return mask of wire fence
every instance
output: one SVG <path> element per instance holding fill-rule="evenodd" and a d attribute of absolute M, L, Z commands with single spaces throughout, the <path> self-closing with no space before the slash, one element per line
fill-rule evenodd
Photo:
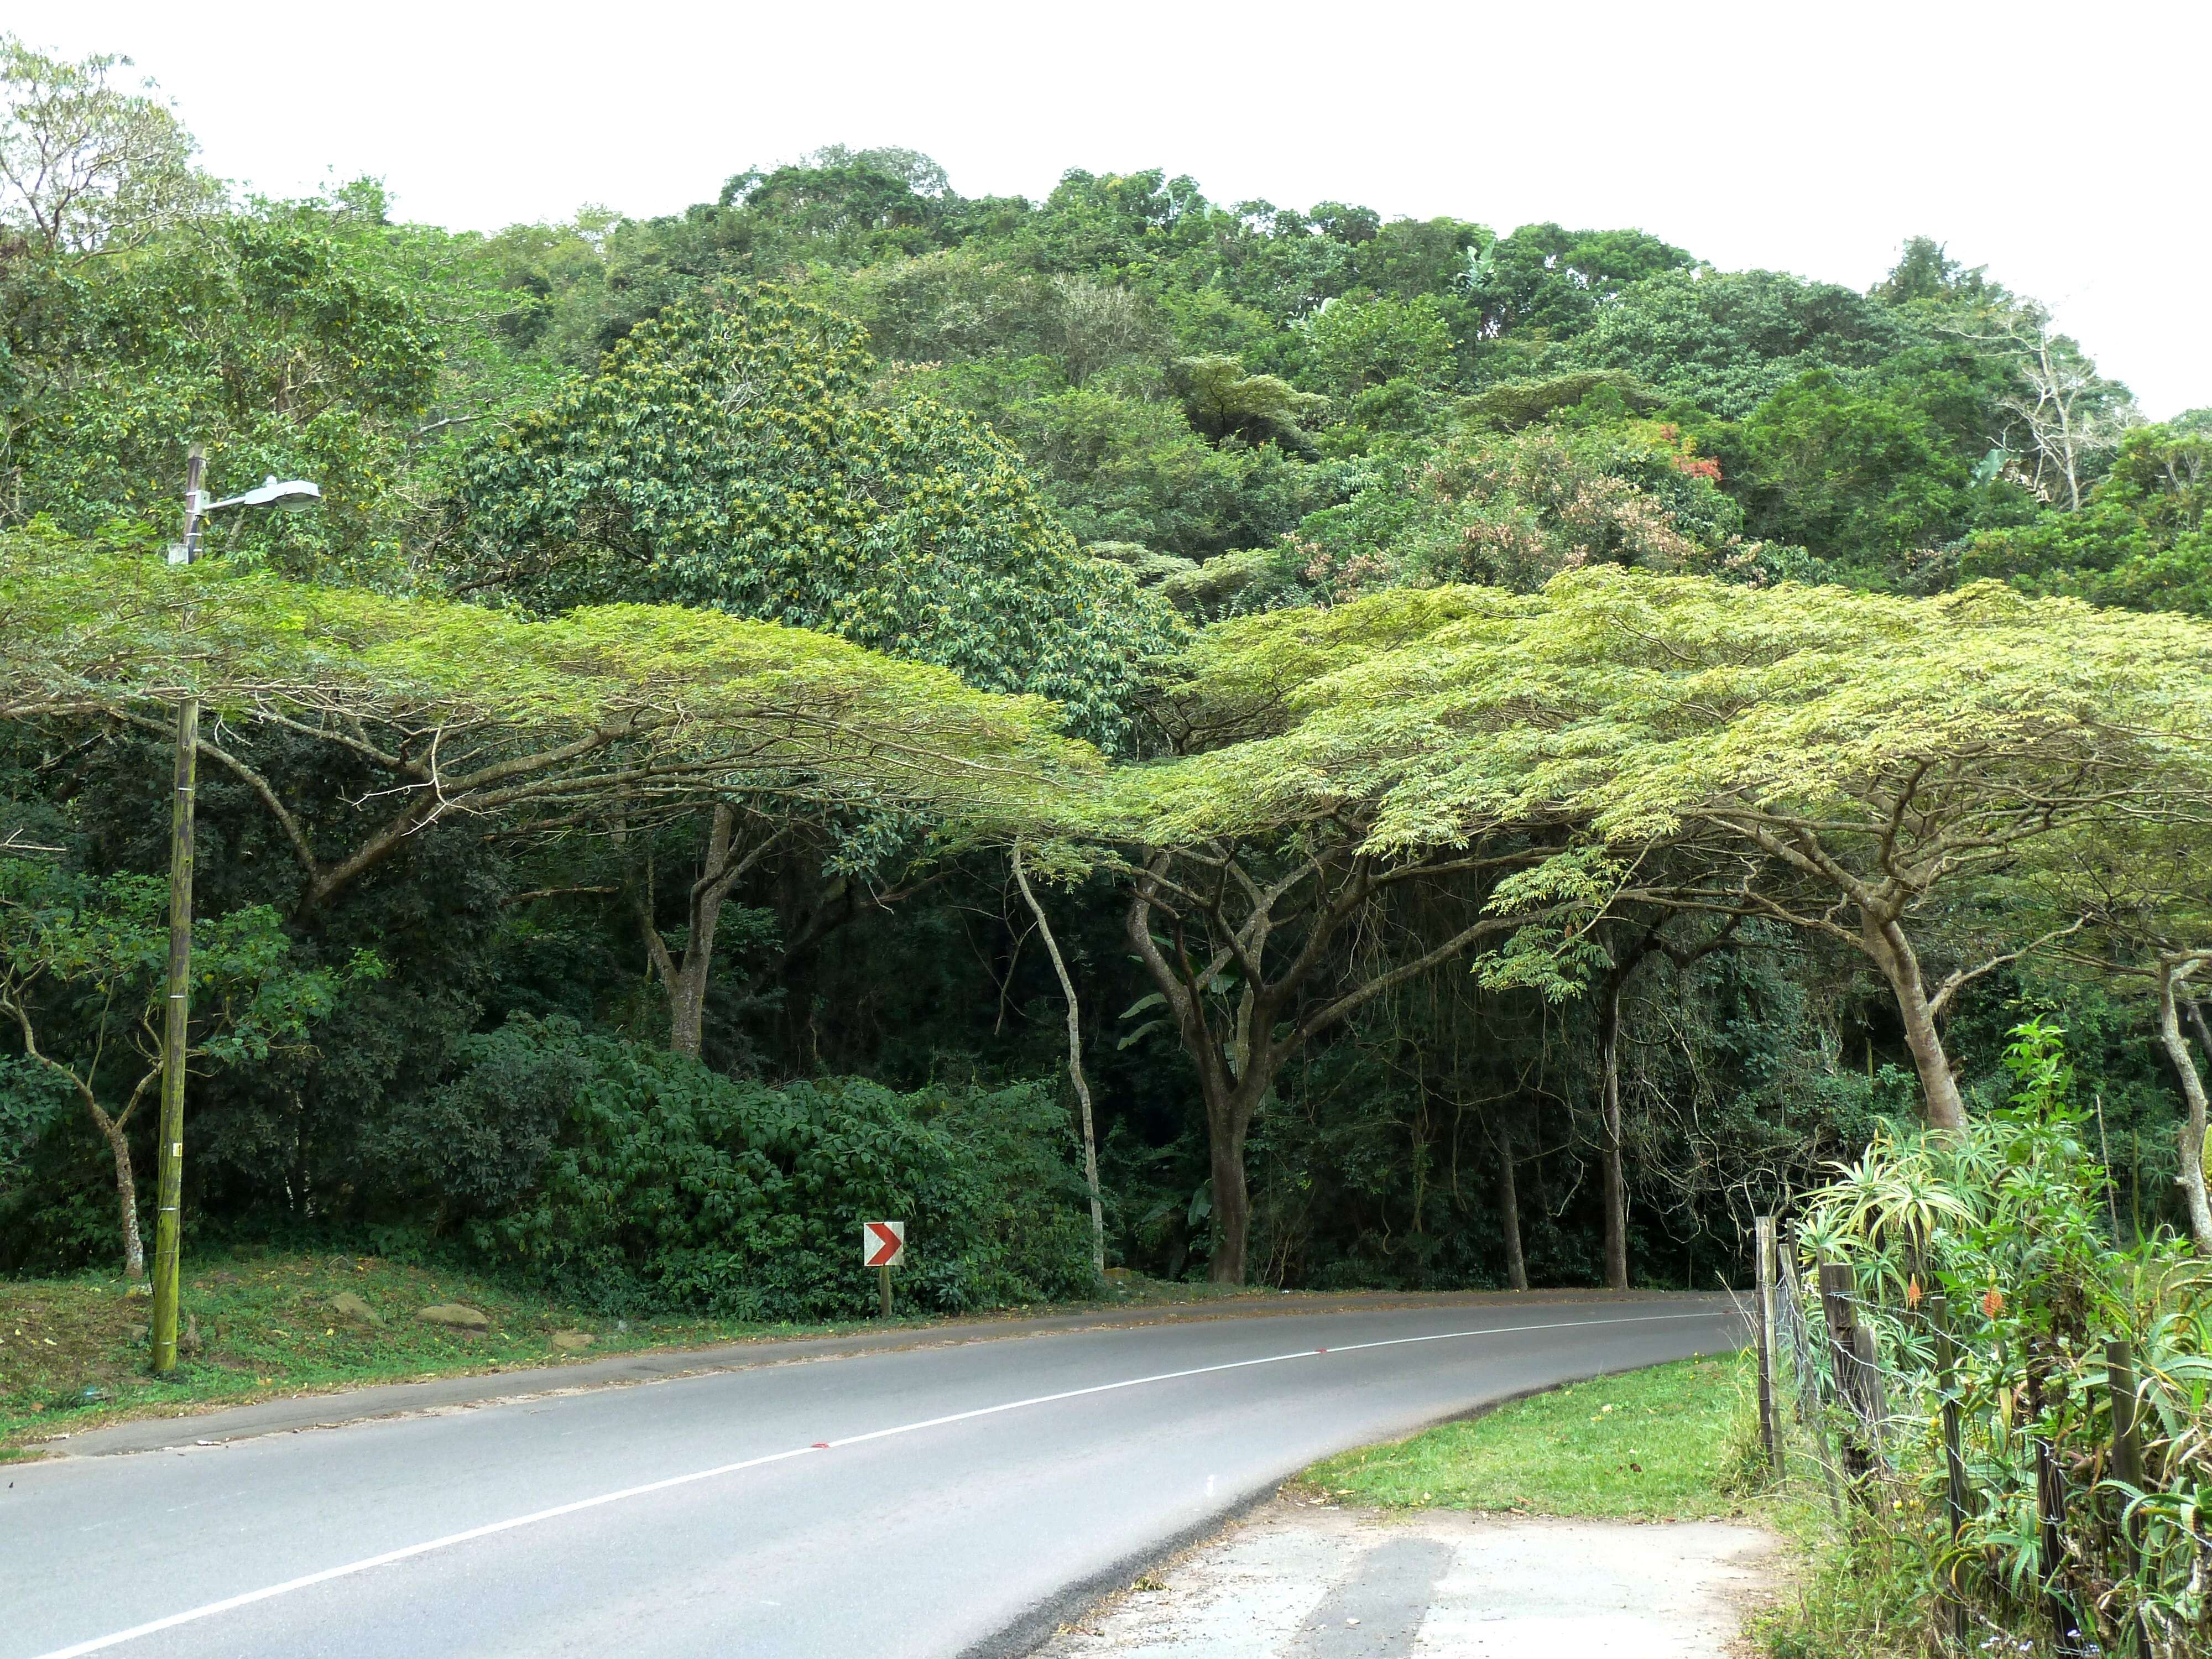
<path fill-rule="evenodd" d="M 2048 1654 L 2166 1659 L 2212 1655 L 2212 1488 L 2205 1480 L 2212 1375 L 2161 1351 L 2154 1364 L 2139 1364 L 2136 1343 L 2118 1335 L 2094 1339 L 2065 1366 L 2038 1365 L 2039 1352 L 1996 1334 L 2000 1291 L 1968 1310 L 1913 1285 L 1901 1303 L 1861 1285 L 1850 1264 L 1820 1260 L 1803 1238 L 1782 1242 L 1771 1218 L 1761 1218 L 1757 1237 L 1759 1293 L 1752 1314 L 1759 1367 L 1762 1439 L 1778 1474 L 1791 1460 L 1813 1465 L 1837 1520 L 1856 1533 L 1880 1534 L 1915 1557 L 1934 1601 L 1929 1641 L 1942 1653 L 2018 1652 L 2023 1630 Z"/>

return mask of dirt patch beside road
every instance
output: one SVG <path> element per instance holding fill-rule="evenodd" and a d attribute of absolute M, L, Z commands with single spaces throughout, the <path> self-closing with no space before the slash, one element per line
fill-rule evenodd
<path fill-rule="evenodd" d="M 1780 1560 L 1780 1539 L 1760 1527 L 1730 1522 L 1651 1523 L 1499 1516 L 1443 1510 L 1382 1513 L 1277 1499 L 1121 1592 L 1038 1649 L 1039 1659 L 1716 1659 L 1735 1651 L 1746 1613 L 1773 1588 Z"/>

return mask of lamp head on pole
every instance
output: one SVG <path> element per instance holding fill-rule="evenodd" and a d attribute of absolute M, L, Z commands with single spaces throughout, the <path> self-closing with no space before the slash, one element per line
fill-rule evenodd
<path fill-rule="evenodd" d="M 235 496 L 209 503 L 204 510 L 210 511 L 230 507 L 271 507 L 289 511 L 298 510 L 319 504 L 323 500 L 320 487 L 313 482 L 295 479 L 281 481 L 270 474 L 262 485 Z"/>

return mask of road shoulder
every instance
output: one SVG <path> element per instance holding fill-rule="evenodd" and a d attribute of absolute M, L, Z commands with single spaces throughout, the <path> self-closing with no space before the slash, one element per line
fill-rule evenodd
<path fill-rule="evenodd" d="M 1297 1656 L 1299 1659 L 1501 1658 L 1543 1653 L 1646 1659 L 1715 1659 L 1735 1650 L 1749 1613 L 1778 1584 L 1784 1550 L 1777 1534 L 1747 1520 L 1653 1522 L 1500 1516 L 1441 1510 L 1407 1511 L 1350 1510 L 1284 1496 L 1262 1505 L 1175 1560 L 1155 1568 L 1057 1633 L 1036 1651 L 1039 1659 L 1253 1659 L 1257 1656 Z"/>

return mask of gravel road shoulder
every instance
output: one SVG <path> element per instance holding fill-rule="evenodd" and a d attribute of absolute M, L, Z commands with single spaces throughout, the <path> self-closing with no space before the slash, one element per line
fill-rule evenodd
<path fill-rule="evenodd" d="M 1496 1659 L 1538 1654 L 1550 1659 L 1712 1659 L 1735 1652 L 1745 1616 L 1778 1582 L 1781 1540 L 1760 1527 L 1728 1521 L 1655 1523 L 1496 1516 L 1449 1510 L 1381 1513 L 1275 1499 L 1118 1593 L 1036 1650 L 1044 1659 Z"/>

